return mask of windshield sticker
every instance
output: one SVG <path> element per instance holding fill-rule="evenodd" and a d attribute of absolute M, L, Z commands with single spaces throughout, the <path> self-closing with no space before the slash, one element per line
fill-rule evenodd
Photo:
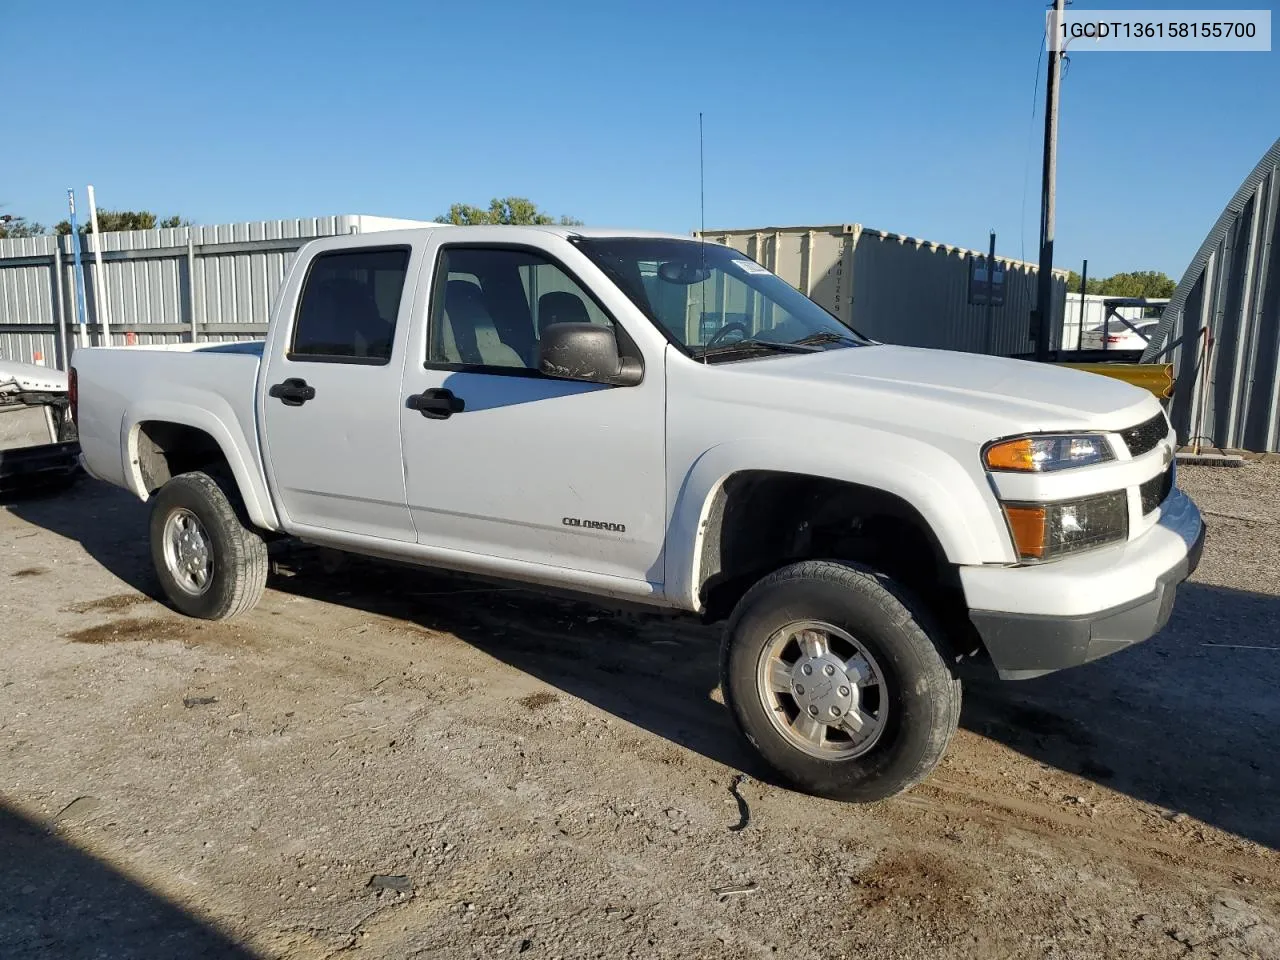
<path fill-rule="evenodd" d="M 754 261 L 741 259 L 733 259 L 731 262 L 748 274 L 763 275 L 767 275 L 771 272 Z"/>

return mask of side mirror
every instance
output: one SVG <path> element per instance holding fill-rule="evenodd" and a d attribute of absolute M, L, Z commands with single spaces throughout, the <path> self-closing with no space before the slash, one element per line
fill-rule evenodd
<path fill-rule="evenodd" d="M 620 358 L 615 334 L 609 327 L 591 323 L 564 322 L 550 324 L 542 332 L 539 347 L 539 371 L 549 377 L 611 384 L 621 386 L 632 386 L 641 382 L 643 371 L 640 363 L 632 358 Z"/>

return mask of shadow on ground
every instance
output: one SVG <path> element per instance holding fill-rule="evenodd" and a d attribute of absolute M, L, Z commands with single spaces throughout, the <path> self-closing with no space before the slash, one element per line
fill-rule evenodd
<path fill-rule="evenodd" d="M 217 958 L 221 960 L 248 960 L 257 956 L 221 932 L 72 845 L 0 800 L 0 919 L 0 956 L 13 960 L 57 957 L 63 960 L 98 958 Z"/>
<path fill-rule="evenodd" d="M 1171 624 L 1154 640 L 1095 663 L 1033 681 L 968 683 L 961 725 L 1042 762 L 1274 848 L 1280 848 L 1280 819 L 1274 816 L 1280 784 L 1280 597 L 1191 583 L 1181 588 Z M 726 710 L 709 697 L 716 685 L 719 629 L 652 614 L 602 609 L 590 603 L 490 585 L 459 577 L 353 558 L 339 576 L 326 576 L 313 556 L 300 549 L 284 558 L 294 575 L 272 577 L 273 589 L 410 621 L 454 635 L 506 663 L 688 749 L 767 781 L 773 779 L 736 734 Z M 146 508 L 119 491 L 92 482 L 59 499 L 14 501 L 8 508 L 28 521 L 79 541 L 91 556 L 136 589 L 154 596 L 156 588 L 146 545 Z"/>
<path fill-rule="evenodd" d="M 1126 794 L 1196 818 L 1275 849 L 1280 849 L 1280 818 L 1274 813 L 1280 798 L 1280 597 L 1190 582 L 1180 587 L 1171 623 L 1153 640 L 1102 660 L 1033 681 L 968 684 L 961 725 L 1057 768 L 1075 773 Z"/>

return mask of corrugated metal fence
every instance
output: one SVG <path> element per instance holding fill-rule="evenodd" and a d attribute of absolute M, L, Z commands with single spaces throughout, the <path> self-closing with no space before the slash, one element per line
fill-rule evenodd
<path fill-rule="evenodd" d="M 1143 356 L 1144 363 L 1161 360 L 1175 364 L 1176 384 L 1170 415 L 1182 441 L 1199 440 L 1207 445 L 1263 452 L 1280 452 L 1280 222 L 1276 213 L 1280 202 L 1280 140 L 1276 141 L 1237 191 L 1199 249 L 1165 309 L 1160 324 Z"/>
<path fill-rule="evenodd" d="M 1004 303 L 993 308 L 991 329 L 987 324 L 987 307 L 969 303 L 970 269 L 983 253 L 851 225 L 711 231 L 705 237 L 747 253 L 870 337 L 892 343 L 996 354 L 1022 353 L 1031 349 L 1030 314 L 1035 301 L 1036 266 L 997 256 L 1005 270 Z M 90 237 L 80 237 L 91 343 L 101 342 L 96 300 L 105 298 L 112 342 L 165 343 L 200 340 L 230 340 L 263 337 L 272 301 L 294 252 L 308 238 L 428 224 L 357 215 L 317 218 L 103 234 L 104 277 L 97 277 Z M 0 240 L 0 357 L 31 362 L 39 353 L 46 364 L 65 367 L 67 349 L 74 350 L 76 313 L 71 237 Z M 1055 271 L 1052 330 L 1061 330 L 1066 272 Z M 65 348 L 59 337 L 61 329 L 67 330 Z"/>
<path fill-rule="evenodd" d="M 986 306 L 969 303 L 969 277 L 975 258 L 985 260 L 986 253 L 866 228 L 857 223 L 825 226 L 707 230 L 701 237 L 730 246 L 757 260 L 865 335 L 884 342 L 992 354 L 1024 353 L 1032 349 L 1030 314 L 1035 304 L 1037 266 L 997 255 L 996 260 L 1005 270 L 1004 303 L 993 308 L 989 331 Z M 1054 270 L 1051 330 L 1060 341 L 1067 272 Z"/>
<path fill-rule="evenodd" d="M 80 237 L 90 340 L 101 344 L 97 303 L 102 297 L 114 344 L 124 344 L 129 336 L 142 344 L 249 339 L 264 336 L 271 303 L 295 251 L 310 238 L 427 225 L 422 222 L 356 215 L 339 216 L 102 234 L 103 277 L 97 277 L 91 237 Z M 63 368 L 76 340 L 76 299 L 71 236 L 0 240 L 0 357 L 32 363 L 39 356 L 45 364 Z"/>

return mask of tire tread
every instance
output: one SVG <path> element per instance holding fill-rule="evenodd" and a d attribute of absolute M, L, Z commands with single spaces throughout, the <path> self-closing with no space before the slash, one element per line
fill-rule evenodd
<path fill-rule="evenodd" d="M 258 532 L 249 524 L 235 484 L 226 471 L 216 469 L 209 471 L 193 471 L 172 477 L 156 497 L 156 509 L 163 509 L 169 501 L 190 496 L 199 499 L 212 514 L 219 533 L 224 538 L 229 557 L 215 559 L 215 578 L 220 572 L 226 575 L 225 585 L 213 584 L 210 592 L 219 591 L 212 604 L 200 604 L 205 608 L 195 612 L 185 608 L 183 612 L 213 620 L 228 619 L 245 613 L 256 605 L 264 593 L 269 565 L 266 543 Z M 170 598 L 181 608 L 184 604 L 170 593 Z M 198 599 L 205 600 L 207 594 Z"/>
<path fill-rule="evenodd" d="M 860 783 L 852 788 L 835 783 L 804 783 L 794 770 L 780 769 L 782 774 L 806 789 L 839 799 L 874 800 L 910 789 L 925 779 L 940 761 L 958 725 L 962 700 L 960 682 L 930 635 L 940 636 L 927 609 L 895 581 L 871 568 L 857 563 L 825 560 L 805 560 L 780 569 L 761 579 L 746 592 L 731 615 L 721 648 L 720 677 L 722 694 L 740 728 L 758 751 L 760 747 L 743 722 L 740 705 L 735 700 L 731 663 L 738 622 L 760 596 L 792 583 L 820 581 L 835 584 L 875 604 L 892 624 L 904 634 L 914 667 L 924 677 L 932 694 L 927 703 L 932 714 L 927 720 L 930 738 L 909 771 L 887 783 Z"/>

